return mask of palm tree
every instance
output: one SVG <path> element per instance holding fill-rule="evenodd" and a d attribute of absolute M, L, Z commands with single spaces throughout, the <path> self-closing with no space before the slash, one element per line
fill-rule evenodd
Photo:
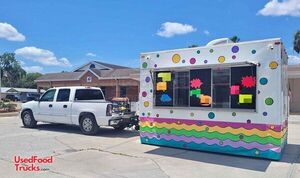
<path fill-rule="evenodd" d="M 240 38 L 237 36 L 233 36 L 229 39 L 233 42 L 236 43 L 240 41 Z"/>
<path fill-rule="evenodd" d="M 293 46 L 295 46 L 293 48 L 299 55 L 300 51 L 300 30 L 299 30 L 295 33 L 294 38 Z"/>

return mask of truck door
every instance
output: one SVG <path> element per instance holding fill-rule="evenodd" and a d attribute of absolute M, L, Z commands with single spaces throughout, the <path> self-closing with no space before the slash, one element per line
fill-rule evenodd
<path fill-rule="evenodd" d="M 70 93 L 70 89 L 59 89 L 58 92 L 56 99 L 53 105 L 53 109 L 52 113 L 53 117 L 52 118 L 52 122 L 56 123 L 60 123 L 71 124 L 71 110 Z"/>
<path fill-rule="evenodd" d="M 36 120 L 40 121 L 51 122 L 52 113 L 53 107 L 53 102 L 56 90 L 57 89 L 53 89 L 49 90 L 45 93 L 44 94 L 39 101 L 37 111 L 35 116 L 36 118 Z"/>

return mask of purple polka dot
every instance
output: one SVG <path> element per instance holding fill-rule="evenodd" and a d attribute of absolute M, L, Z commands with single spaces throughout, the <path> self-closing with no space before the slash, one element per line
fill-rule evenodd
<path fill-rule="evenodd" d="M 251 122 L 251 120 L 248 119 L 247 122 L 249 125 Z"/>
<path fill-rule="evenodd" d="M 209 61 L 205 60 L 204 59 L 204 63 L 207 63 Z"/>
<path fill-rule="evenodd" d="M 147 96 L 147 92 L 145 91 L 143 91 L 142 94 L 143 97 L 146 97 Z"/>
<path fill-rule="evenodd" d="M 260 94 L 260 90 L 258 90 L 258 94 Z"/>
<path fill-rule="evenodd" d="M 159 117 L 159 114 L 156 114 L 156 117 Z"/>
<path fill-rule="evenodd" d="M 150 77 L 146 77 L 145 80 L 147 83 L 150 82 Z"/>
<path fill-rule="evenodd" d="M 263 112 L 263 116 L 267 116 L 267 112 Z"/>
<path fill-rule="evenodd" d="M 237 46 L 233 46 L 231 50 L 232 50 L 233 53 L 237 53 L 239 51 L 239 47 Z"/>
<path fill-rule="evenodd" d="M 234 55 L 233 54 L 232 59 L 236 59 L 236 56 Z"/>
<path fill-rule="evenodd" d="M 196 59 L 195 58 L 191 58 L 190 61 L 191 64 L 195 64 L 196 63 Z"/>
<path fill-rule="evenodd" d="M 157 64 L 154 64 L 155 69 L 157 66 Z"/>

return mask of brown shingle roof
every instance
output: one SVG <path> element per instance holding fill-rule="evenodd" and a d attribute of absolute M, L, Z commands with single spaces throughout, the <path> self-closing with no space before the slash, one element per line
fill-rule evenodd
<path fill-rule="evenodd" d="M 62 72 L 60 73 L 51 73 L 45 74 L 36 79 L 35 81 L 57 81 L 74 80 L 78 80 L 79 76 L 83 73 L 81 72 Z"/>

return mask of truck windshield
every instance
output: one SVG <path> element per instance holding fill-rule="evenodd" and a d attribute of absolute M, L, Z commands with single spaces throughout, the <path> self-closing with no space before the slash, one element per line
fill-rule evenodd
<path fill-rule="evenodd" d="M 104 98 L 102 94 L 101 90 L 93 89 L 77 89 L 75 95 L 75 100 L 103 100 Z"/>

